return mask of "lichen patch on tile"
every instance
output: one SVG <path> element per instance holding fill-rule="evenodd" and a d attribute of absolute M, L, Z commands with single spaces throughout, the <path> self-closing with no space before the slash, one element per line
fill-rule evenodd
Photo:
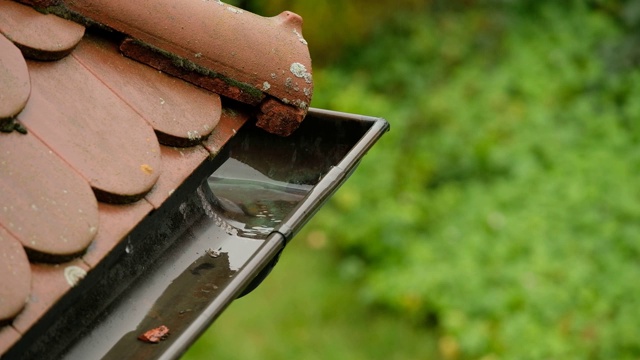
<path fill-rule="evenodd" d="M 232 6 L 227 6 L 226 9 L 230 12 L 231 12 L 235 14 L 243 14 L 244 12 L 243 10 Z"/>
<path fill-rule="evenodd" d="M 169 75 L 157 71 L 150 67 L 118 54 L 116 45 L 93 36 L 88 36 L 92 41 L 84 41 L 72 55 L 84 65 L 151 125 L 155 131 L 159 141 L 164 145 L 185 147 L 197 144 L 202 137 L 206 137 L 215 127 L 220 119 L 221 107 L 220 96 Z M 198 136 L 193 135 L 193 129 L 197 129 Z M 113 66 L 103 66 L 106 61 Z"/>
<path fill-rule="evenodd" d="M 64 276 L 68 284 L 72 287 L 76 286 L 86 275 L 88 273 L 84 269 L 78 266 L 72 265 L 64 268 Z"/>
<path fill-rule="evenodd" d="M 304 65 L 298 62 L 295 62 L 291 64 L 290 68 L 290 72 L 294 75 L 299 78 L 303 78 L 307 84 L 311 84 L 312 82 L 312 77 L 311 73 L 309 73 Z"/>
<path fill-rule="evenodd" d="M 308 43 L 304 38 L 301 33 L 300 33 L 295 29 L 293 29 L 293 33 L 298 37 L 298 39 L 302 44 L 307 45 L 308 45 Z"/>

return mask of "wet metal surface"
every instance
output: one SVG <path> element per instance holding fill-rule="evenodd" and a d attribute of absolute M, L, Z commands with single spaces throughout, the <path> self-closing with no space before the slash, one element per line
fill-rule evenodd
<path fill-rule="evenodd" d="M 228 284 L 235 271 L 230 268 L 228 253 L 223 252 L 214 257 L 205 251 L 202 255 L 198 258 L 167 287 L 147 312 L 145 317 L 139 322 L 135 329 L 123 335 L 104 357 L 109 358 L 120 358 L 124 357 L 143 358 L 156 357 L 164 352 L 176 337 L 172 338 L 171 333 L 181 334 L 202 312 L 207 305 L 217 296 L 222 288 Z M 149 346 L 145 342 L 136 341 L 147 329 L 154 328 L 165 325 L 169 330 L 169 335 L 156 346 Z"/>
<path fill-rule="evenodd" d="M 125 355 L 143 358 L 157 358 L 172 344 L 190 323 L 194 321 L 211 302 L 228 284 L 238 269 L 243 266 L 254 252 L 262 245 L 262 241 L 247 239 L 229 235 L 228 230 L 220 225 L 219 219 L 201 213 L 200 217 L 188 231 L 176 241 L 175 245 L 146 270 L 139 280 L 131 287 L 133 291 L 121 298 L 105 313 L 93 331 L 89 334 L 66 357 L 70 359 L 83 358 L 89 354 L 107 354 L 106 358 L 121 358 Z M 137 340 L 138 336 L 147 329 L 165 324 L 170 330 L 169 338 L 155 346 L 150 346 Z M 127 255 L 133 257 L 137 255 L 135 250 L 131 250 Z M 185 214 L 191 215 L 191 210 L 183 208 Z"/>
<path fill-rule="evenodd" d="M 226 218 L 226 223 L 235 229 L 240 236 L 251 238 L 265 239 L 307 194 L 311 189 L 313 185 L 303 184 L 295 184 L 274 180 L 264 175 L 250 166 L 230 157 L 209 179 L 208 183 L 215 195 L 214 204 L 215 211 Z"/>

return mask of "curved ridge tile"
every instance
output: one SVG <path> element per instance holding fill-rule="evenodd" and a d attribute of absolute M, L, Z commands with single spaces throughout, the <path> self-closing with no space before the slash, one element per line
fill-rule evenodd
<path fill-rule="evenodd" d="M 62 261 L 81 254 L 96 235 L 98 226 L 98 218 L 97 201 L 87 182 L 50 150 L 32 134 L 25 135 L 11 133 L 0 135 L 0 202 L 0 225 L 17 238 L 25 248 L 30 258 L 39 261 Z"/>
<path fill-rule="evenodd" d="M 85 28 L 81 25 L 51 14 L 45 15 L 28 6 L 17 3 L 13 1 L 0 0 L 0 31 L 18 47 L 27 58 L 42 60 L 57 60 L 69 54 L 83 37 Z"/>
<path fill-rule="evenodd" d="M 306 114 L 313 94 L 313 86 L 311 60 L 306 40 L 302 36 L 302 18 L 291 12 L 284 12 L 269 19 L 217 1 L 185 0 L 178 3 L 172 0 L 142 0 L 133 2 L 120 0 L 75 0 L 63 2 L 70 10 L 128 35 L 137 41 L 124 41 L 120 48 L 126 55 L 180 76 L 201 86 L 205 86 L 213 80 L 219 80 L 215 88 L 223 95 L 254 105 L 252 101 L 261 102 L 265 93 L 279 100 L 278 110 L 274 111 L 273 103 L 269 105 L 268 114 L 262 117 L 262 128 L 286 136 L 295 130 Z M 270 122 L 273 117 L 276 123 L 272 127 Z"/>
<path fill-rule="evenodd" d="M 221 105 L 220 96 L 169 75 L 161 73 L 146 65 L 122 56 L 115 45 L 102 39 L 90 37 L 74 51 L 74 57 L 89 69 L 125 102 L 139 113 L 155 130 L 159 140 L 164 145 L 184 147 L 196 145 L 210 134 L 218 123 L 221 115 Z"/>
<path fill-rule="evenodd" d="M 0 35 L 0 124 L 4 120 L 11 119 L 17 115 L 24 107 L 28 100 L 31 88 L 29 74 L 25 60 L 17 47 L 2 35 Z"/>
<path fill-rule="evenodd" d="M 185 0 L 178 3 L 172 0 L 140 0 L 135 2 L 120 0 L 75 0 L 63 2 L 69 9 L 129 35 L 146 43 L 248 85 L 280 99 L 284 98 L 309 104 L 312 86 L 311 75 L 311 61 L 307 44 L 302 35 L 302 18 L 291 12 L 284 12 L 274 17 L 263 17 L 217 1 Z M 264 86 L 265 80 L 270 86 Z"/>
<path fill-rule="evenodd" d="M 0 276 L 0 322 L 4 322 L 13 318 L 23 309 L 26 304 L 31 288 L 31 272 L 28 258 L 20 242 L 12 236 L 5 229 L 0 228 L 0 272 L 3 276 Z"/>
<path fill-rule="evenodd" d="M 143 197 L 156 183 L 162 167 L 158 141 L 150 125 L 92 74 L 73 57 L 69 56 L 59 61 L 51 63 L 37 62 L 29 62 L 29 68 L 34 88 L 29 102 L 18 118 L 45 143 L 81 174 L 90 184 L 99 200 L 107 202 L 124 203 L 136 201 Z"/>

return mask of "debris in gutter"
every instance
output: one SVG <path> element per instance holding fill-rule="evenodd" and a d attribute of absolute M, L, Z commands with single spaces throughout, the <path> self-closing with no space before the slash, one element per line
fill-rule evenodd
<path fill-rule="evenodd" d="M 166 339 L 169 334 L 169 328 L 164 325 L 159 326 L 159 327 L 149 330 L 142 334 L 138 336 L 139 340 L 150 343 L 158 343 L 162 340 Z"/>
<path fill-rule="evenodd" d="M 210 248 L 206 250 L 206 252 L 210 257 L 215 258 L 219 257 L 221 253 L 221 247 L 216 250 Z"/>

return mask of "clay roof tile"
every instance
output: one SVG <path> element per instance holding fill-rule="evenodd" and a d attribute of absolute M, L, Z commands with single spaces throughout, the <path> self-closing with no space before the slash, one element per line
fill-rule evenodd
<path fill-rule="evenodd" d="M 26 303 L 30 293 L 31 283 L 31 273 L 27 256 L 20 242 L 5 230 L 0 227 L 0 268 L 3 275 L 0 279 L 0 323 L 5 322 L 13 318 L 22 310 Z"/>
<path fill-rule="evenodd" d="M 172 195 L 201 171 L 254 113 L 265 130 L 284 135 L 293 132 L 306 113 L 313 89 L 309 53 L 301 33 L 301 17 L 288 12 L 266 19 L 216 1 L 189 0 L 178 3 L 167 0 L 119 1 L 96 1 L 22 0 L 29 5 L 0 0 L 0 179 L 0 267 L 5 275 L 0 278 L 0 355 L 6 351 L 90 272 L 104 264 L 115 247 L 122 246 L 146 219 L 167 204 Z M 221 99 L 221 95 L 247 104 Z"/>
<path fill-rule="evenodd" d="M 69 54 L 82 39 L 85 29 L 82 25 L 66 20 L 54 15 L 43 16 L 29 8 L 10 1 L 0 1 L 0 32 L 18 46 L 26 58 L 42 60 L 57 60 Z"/>
<path fill-rule="evenodd" d="M 4 37 L 0 36 L 0 126 L 5 121 L 14 117 L 23 109 L 29 97 L 30 91 L 30 84 L 29 75 L 25 61 L 17 47 Z"/>
<path fill-rule="evenodd" d="M 87 182 L 81 177 L 62 159 L 55 154 L 32 133 L 24 135 L 14 132 L 7 134 L 0 134 L 0 207 L 0 226 L 16 237 L 35 260 L 44 261 L 66 260 L 83 252 L 95 236 L 99 226 L 96 199 Z"/>

